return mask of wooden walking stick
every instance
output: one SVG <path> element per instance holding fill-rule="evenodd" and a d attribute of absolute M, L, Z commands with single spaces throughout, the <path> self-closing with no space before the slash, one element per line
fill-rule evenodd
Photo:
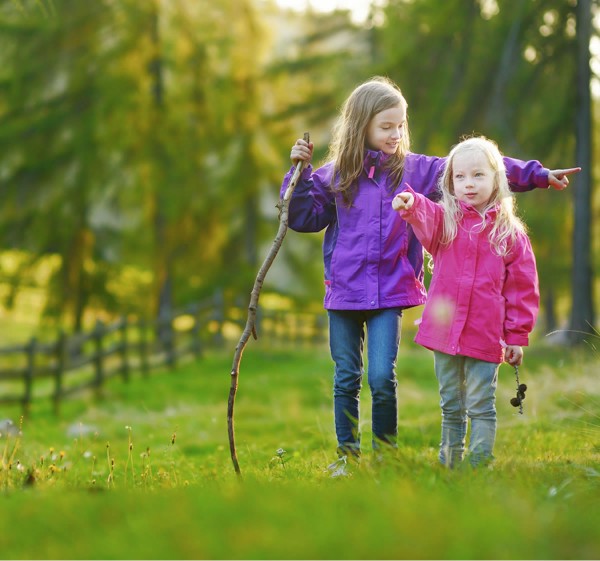
<path fill-rule="evenodd" d="M 299 160 L 284 196 L 279 202 L 279 229 L 267 256 L 257 274 L 251 294 L 246 325 L 235 350 L 231 372 L 231 383 L 228 401 L 228 432 L 231 457 L 236 474 L 241 477 L 235 442 L 234 421 L 234 405 L 238 386 L 239 368 L 244 349 L 251 335 L 257 340 L 255 324 L 259 297 L 265 277 L 281 246 L 287 231 L 290 199 L 306 163 L 304 160 Z M 304 141 L 309 142 L 309 133 L 305 132 Z"/>

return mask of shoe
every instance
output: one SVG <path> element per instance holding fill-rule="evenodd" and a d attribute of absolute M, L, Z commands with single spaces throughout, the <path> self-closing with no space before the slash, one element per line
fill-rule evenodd
<path fill-rule="evenodd" d="M 347 460 L 347 456 L 343 456 L 326 467 L 331 472 L 329 476 L 333 478 L 342 477 L 346 477 L 351 475 L 348 465 Z"/>

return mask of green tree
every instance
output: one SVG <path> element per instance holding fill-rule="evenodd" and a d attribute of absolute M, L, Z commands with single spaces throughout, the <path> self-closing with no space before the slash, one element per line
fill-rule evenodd
<path fill-rule="evenodd" d="M 0 56 L 4 70 L 0 98 L 0 144 L 4 157 L 0 181 L 5 200 L 1 213 L 1 233 L 4 247 L 17 247 L 28 250 L 33 259 L 51 252 L 61 256 L 60 266 L 53 280 L 49 309 L 54 314 L 70 316 L 74 329 L 81 329 L 84 311 L 94 296 L 104 297 L 103 285 L 109 273 L 105 266 L 102 246 L 103 228 L 93 225 L 95 203 L 106 181 L 108 170 L 101 164 L 105 151 L 100 139 L 103 114 L 110 111 L 112 99 L 102 94 L 112 88 L 111 78 L 98 72 L 111 56 L 103 41 L 109 14 L 106 4 L 100 1 L 90 5 L 70 0 L 54 2 L 56 11 L 50 14 L 31 2 L 22 2 L 20 11 L 13 2 L 2 2 L 0 34 L 3 47 Z"/>
<path fill-rule="evenodd" d="M 409 121 L 415 150 L 442 155 L 465 134 L 484 134 L 496 140 L 505 154 L 524 159 L 538 159 L 551 168 L 575 165 L 575 58 L 576 48 L 575 3 L 559 1 L 533 2 L 522 0 L 508 0 L 489 2 L 450 0 L 442 4 L 433 0 L 408 3 L 399 0 L 390 2 L 384 10 L 385 24 L 375 32 L 375 46 L 385 71 L 402 86 L 409 103 Z M 518 202 L 528 223 L 538 261 L 548 327 L 552 327 L 555 307 L 553 297 L 568 295 L 571 215 L 569 193 L 529 193 L 518 197 Z M 402 40 L 398 40 L 398 30 L 402 30 Z"/>
<path fill-rule="evenodd" d="M 149 297 L 138 296 L 138 309 L 167 310 L 211 289 L 226 278 L 222 265 L 234 278 L 242 263 L 255 260 L 257 189 L 264 171 L 260 148 L 269 132 L 262 126 L 257 66 L 263 38 L 251 1 L 242 0 L 216 5 L 211 2 L 138 3 L 133 1 L 87 3 L 57 0 L 50 18 L 29 3 L 22 12 L 5 0 L 0 37 L 7 47 L 0 56 L 6 61 L 0 115 L 3 126 L 0 140 L 7 160 L 1 177 L 8 201 L 0 211 L 4 246 L 27 249 L 34 259 L 45 253 L 59 253 L 61 265 L 52 290 L 51 312 L 70 318 L 75 329 L 80 329 L 86 306 L 109 307 L 111 280 L 129 263 L 151 271 L 154 285 Z M 239 249 L 247 239 L 247 250 L 240 255 Z"/>

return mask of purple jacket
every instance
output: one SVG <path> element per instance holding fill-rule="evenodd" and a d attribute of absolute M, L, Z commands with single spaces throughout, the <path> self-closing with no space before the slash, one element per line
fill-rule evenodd
<path fill-rule="evenodd" d="M 323 243 L 325 295 L 324 308 L 336 310 L 372 310 L 395 307 L 405 308 L 425 304 L 426 291 L 423 281 L 423 249 L 412 230 L 392 208 L 391 202 L 395 194 L 403 190 L 400 184 L 393 192 L 388 189 L 388 174 L 383 165 L 386 155 L 378 151 L 367 151 L 364 166 L 352 208 L 346 208 L 339 195 L 332 194 L 330 185 L 333 163 L 328 163 L 314 171 L 311 165 L 305 168 L 290 201 L 288 226 L 298 232 L 318 232 L 326 228 Z M 410 153 L 406 157 L 402 181 L 420 188 L 414 189 L 431 198 L 435 198 L 437 183 L 447 159 Z M 549 170 L 536 161 L 524 161 L 504 157 L 508 177 L 513 191 L 527 191 L 536 187 L 547 188 Z M 281 191 L 282 197 L 294 172 L 293 166 L 283 179 Z"/>

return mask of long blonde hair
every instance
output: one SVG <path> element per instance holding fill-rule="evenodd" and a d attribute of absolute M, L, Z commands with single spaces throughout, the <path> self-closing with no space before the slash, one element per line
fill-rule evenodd
<path fill-rule="evenodd" d="M 449 154 L 444 171 L 439 182 L 442 196 L 440 203 L 445 208 L 442 240 L 442 244 L 449 244 L 455 239 L 458 229 L 458 225 L 463 215 L 459 202 L 455 195 L 453 183 L 453 164 L 455 156 L 468 150 L 477 150 L 484 154 L 494 173 L 494 186 L 488 205 L 483 213 L 493 206 L 498 210 L 489 236 L 489 240 L 496 254 L 500 256 L 507 255 L 515 241 L 518 234 L 527 232 L 524 224 L 515 213 L 516 205 L 510 190 L 502 155 L 496 143 L 482 136 L 465 138 L 453 147 Z M 482 217 L 481 229 L 485 229 L 485 217 Z"/>
<path fill-rule="evenodd" d="M 365 154 L 365 145 L 368 126 L 375 115 L 390 108 L 403 107 L 406 113 L 407 103 L 399 87 L 386 77 L 376 76 L 358 86 L 345 101 L 341 109 L 340 115 L 334 128 L 327 159 L 334 162 L 334 166 L 331 185 L 333 191 L 341 194 L 345 205 L 351 206 L 356 193 L 358 179 L 363 170 Z M 410 142 L 408 123 L 404 128 L 404 133 L 394 154 L 386 160 L 385 165 L 390 169 L 391 187 L 392 191 L 399 183 L 403 173 L 405 157 L 409 150 Z"/>

